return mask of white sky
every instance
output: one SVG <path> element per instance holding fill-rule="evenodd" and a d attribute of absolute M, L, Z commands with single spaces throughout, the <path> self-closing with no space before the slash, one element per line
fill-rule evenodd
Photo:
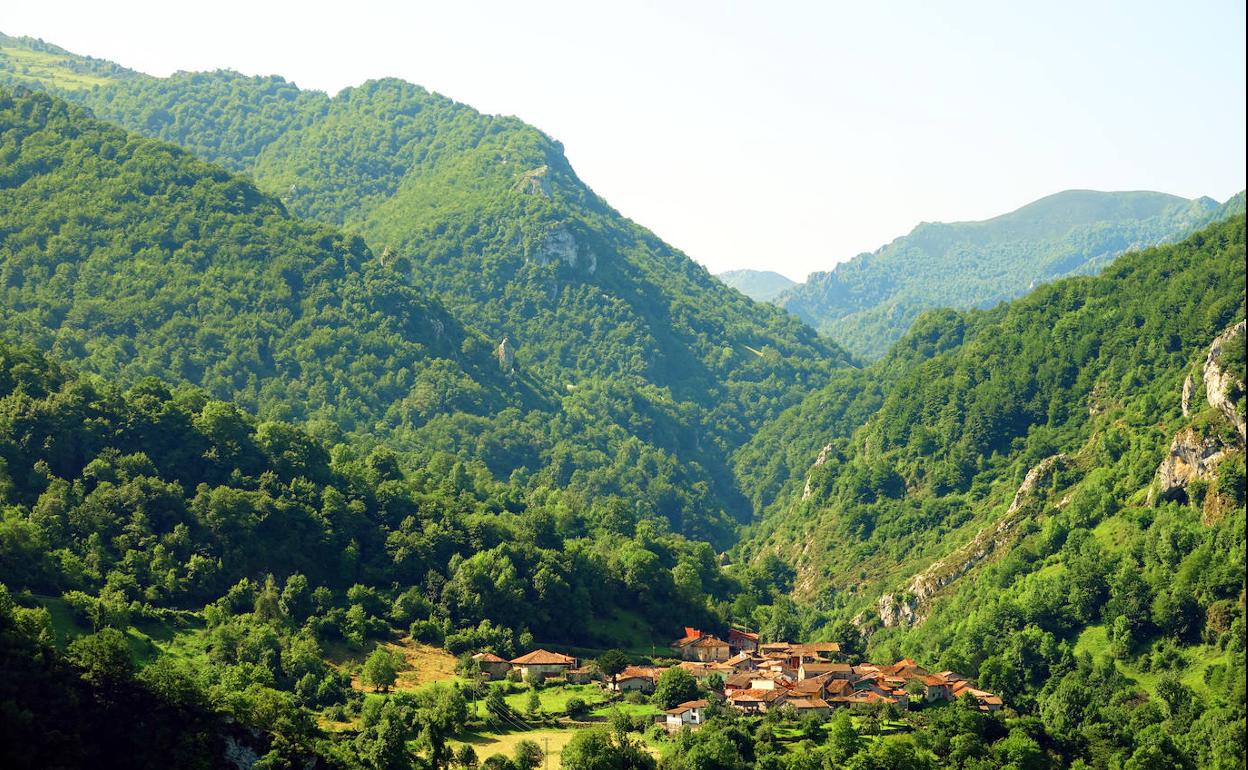
<path fill-rule="evenodd" d="M 251 74 L 280 74 L 300 85 L 332 92 L 372 77 L 399 76 L 488 112 L 518 115 L 561 141 L 580 176 L 614 206 L 715 271 L 745 267 L 775 269 L 795 279 L 886 243 L 921 222 L 987 218 L 1064 188 L 1149 189 L 1222 200 L 1245 187 L 1245 9 L 1242 0 L 1079 2 L 693 2 L 646 0 L 619 5 L 583 0 L 281 2 L 221 0 L 212 3 L 16 0 L 0 6 L 0 32 L 32 36 L 149 73 L 228 68 Z"/>

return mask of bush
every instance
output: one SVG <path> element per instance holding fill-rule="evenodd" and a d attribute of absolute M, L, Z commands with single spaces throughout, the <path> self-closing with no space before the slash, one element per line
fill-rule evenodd
<path fill-rule="evenodd" d="M 578 697 L 572 697 L 567 701 L 566 708 L 566 714 L 573 719 L 580 719 L 588 715 L 590 711 L 589 707 L 584 700 Z"/>
<path fill-rule="evenodd" d="M 432 620 L 427 619 L 414 621 L 411 625 L 409 631 L 412 638 L 421 642 L 433 645 L 441 645 L 444 640 L 443 631 L 441 625 Z"/>

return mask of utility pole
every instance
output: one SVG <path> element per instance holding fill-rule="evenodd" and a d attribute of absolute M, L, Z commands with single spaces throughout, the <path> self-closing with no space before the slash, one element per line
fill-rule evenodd
<path fill-rule="evenodd" d="M 545 770 L 549 770 L 549 761 L 550 757 L 549 746 L 549 737 L 544 737 L 544 744 L 545 748 L 544 751 L 544 764 Z"/>

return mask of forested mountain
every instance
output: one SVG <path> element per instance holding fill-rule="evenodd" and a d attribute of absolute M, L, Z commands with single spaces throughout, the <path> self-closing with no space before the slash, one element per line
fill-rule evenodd
<path fill-rule="evenodd" d="M 727 285 L 740 291 L 756 301 L 765 302 L 773 299 L 787 289 L 797 284 L 793 280 L 773 271 L 762 271 L 745 269 L 722 272 L 716 275 L 718 279 Z"/>
<path fill-rule="evenodd" d="M 804 282 L 773 300 L 856 354 L 867 359 L 879 359 L 923 311 L 940 307 L 983 308 L 1019 296 L 1041 284 L 1066 275 L 1097 273 L 1122 252 L 1180 239 L 1204 225 L 1245 211 L 1243 193 L 1221 205 L 1209 198 L 1190 200 L 1155 192 L 1104 192 L 1073 190 L 1048 196 L 1007 214 L 980 222 L 925 223 L 880 249 L 837 265 L 831 272 L 813 273 Z"/>
<path fill-rule="evenodd" d="M 794 565 L 809 624 L 839 629 L 852 619 L 882 658 L 903 654 L 978 675 L 981 683 L 1046 717 L 1054 740 L 1084 758 L 1109 755 L 1137 739 L 1106 726 L 1138 718 L 1179 742 L 1162 753 L 1208 768 L 1244 755 L 1238 739 L 1244 712 L 1244 547 L 1243 333 L 1245 273 L 1244 218 L 1240 215 L 1177 244 L 1124 255 L 1097 277 L 1066 278 L 993 310 L 925 314 L 888 358 L 864 370 L 843 374 L 767 427 L 738 455 L 744 488 L 777 490 L 764 521 L 739 549 L 743 558 L 773 553 Z M 1190 705 L 1145 717 L 1142 706 L 1115 706 L 1133 687 Z"/>
<path fill-rule="evenodd" d="M 521 469 L 531 485 L 570 486 L 597 498 L 641 485 L 642 515 L 659 514 L 683 531 L 727 544 L 734 521 L 748 517 L 748 507 L 727 466 L 727 454 L 762 424 L 847 360 L 845 353 L 781 311 L 757 305 L 724 286 L 688 258 L 615 212 L 575 177 L 557 142 L 515 119 L 492 117 L 398 80 L 374 81 L 332 97 L 298 90 L 285 81 L 220 73 L 178 74 L 171 78 L 120 77 L 88 90 L 59 89 L 60 93 L 135 131 L 179 143 L 255 178 L 260 189 L 279 196 L 287 210 L 362 234 L 393 278 L 440 300 L 464 325 L 483 332 L 494 346 L 506 337 L 517 375 L 552 396 L 559 420 L 504 411 L 485 422 L 455 408 L 416 439 L 413 425 L 379 424 L 395 441 L 457 451 L 467 448 L 501 478 Z"/>
<path fill-rule="evenodd" d="M 454 684 L 364 696 L 362 658 L 394 643 L 509 656 L 542 643 L 649 659 L 680 625 L 757 628 L 764 640 L 835 639 L 852 662 L 911 657 L 965 674 L 1003 697 L 1006 709 L 989 715 L 969 701 L 896 714 L 880 708 L 828 723 L 712 714 L 703 729 L 662 739 L 664 770 L 998 769 L 1243 767 L 1245 706 L 1244 196 L 1222 205 L 1149 193 L 1065 192 L 985 223 L 933 224 L 789 292 L 832 320 L 868 366 L 779 309 L 753 302 L 609 207 L 576 177 L 557 142 L 514 118 L 492 117 L 399 80 L 374 80 L 331 97 L 281 80 L 218 72 L 153 78 L 35 41 L 0 37 L 0 387 L 0 765 L 74 766 L 117 753 L 143 764 L 216 767 L 227 754 L 255 767 L 447 768 L 450 735 L 464 733 L 470 698 L 490 691 L 486 720 L 507 713 L 511 681 L 480 689 L 467 660 Z M 611 734 L 586 731 L 613 761 L 651 717 L 615 711 Z M 119 708 L 145 718 L 109 729 Z"/>

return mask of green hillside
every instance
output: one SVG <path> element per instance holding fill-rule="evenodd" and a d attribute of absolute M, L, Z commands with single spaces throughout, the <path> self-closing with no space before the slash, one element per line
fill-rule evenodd
<path fill-rule="evenodd" d="M 718 279 L 727 285 L 740 291 L 750 298 L 760 302 L 768 302 L 787 289 L 797 284 L 793 280 L 773 271 L 763 271 L 743 269 L 723 272 L 715 275 Z"/>
<path fill-rule="evenodd" d="M 422 374 L 465 381 L 454 407 L 483 413 L 521 402 L 523 390 L 506 385 L 487 342 L 463 328 L 436 302 L 407 286 L 358 239 L 290 217 L 279 201 L 258 191 L 250 182 L 199 160 L 173 146 L 137 137 L 89 117 L 85 110 L 39 94 L 0 93 L 0 139 L 9 150 L 0 164 L 1 273 L 4 277 L 0 321 L 6 336 L 53 351 L 107 377 L 134 383 L 148 376 L 194 383 L 216 398 L 231 398 L 272 417 L 329 421 L 348 431 L 398 417 L 392 408 L 421 390 Z"/>
<path fill-rule="evenodd" d="M 253 176 L 259 189 L 278 196 L 288 211 L 361 235 L 395 279 L 438 299 L 460 323 L 482 333 L 493 347 L 506 338 L 514 354 L 515 374 L 559 404 L 560 422 L 505 410 L 486 420 L 467 419 L 475 410 L 450 409 L 428 427 L 394 415 L 371 426 L 398 444 L 472 453 L 502 479 L 519 470 L 530 487 L 572 487 L 580 499 L 597 499 L 645 486 L 639 516 L 661 516 L 683 531 L 727 545 L 735 522 L 748 518 L 749 508 L 728 467 L 728 454 L 764 423 L 848 360 L 844 352 L 780 310 L 756 304 L 712 278 L 704 269 L 613 210 L 576 177 L 557 142 L 513 118 L 493 117 L 398 80 L 373 81 L 334 96 L 301 91 L 283 80 L 218 72 L 120 79 L 87 92 L 61 91 L 102 117 L 142 134 L 183 144 L 204 157 Z"/>
<path fill-rule="evenodd" d="M 1104 192 L 1073 190 L 1049 196 L 1010 213 L 980 222 L 926 223 L 871 254 L 862 254 L 828 272 L 810 274 L 806 282 L 782 294 L 774 301 L 864 359 L 879 359 L 923 311 L 940 307 L 970 308 L 986 307 L 1021 295 L 1041 284 L 1066 275 L 1096 273 L 1125 251 L 1180 239 L 1204 225 L 1243 212 L 1242 193 L 1221 206 L 1209 198 L 1190 200 L 1154 192 Z"/>
<path fill-rule="evenodd" d="M 101 86 L 111 85 L 123 81 L 146 77 L 108 61 L 78 55 L 41 40 L 25 37 L 13 37 L 0 33 L 0 85 L 25 87 L 79 93 Z"/>
<path fill-rule="evenodd" d="M 1047 721 L 1056 744 L 1101 760 L 1137 740 L 1117 727 L 1121 720 L 1146 719 L 1140 705 L 1105 707 L 1097 698 L 1119 703 L 1133 688 L 1193 705 L 1164 726 L 1198 767 L 1221 766 L 1243 720 L 1244 444 L 1226 414 L 1205 400 L 1202 374 L 1211 342 L 1228 333 L 1218 365 L 1242 377 L 1244 337 L 1226 331 L 1244 317 L 1244 220 L 1242 215 L 1176 244 L 1122 256 L 1099 276 L 1063 279 L 992 311 L 928 314 L 885 360 L 813 394 L 762 432 L 741 454 L 756 459 L 792 453 L 791 437 L 803 436 L 805 469 L 784 480 L 785 464 L 741 463 L 745 488 L 768 483 L 781 492 L 738 552 L 747 562 L 772 553 L 794 565 L 796 593 L 805 599 L 807 626 L 839 639 L 852 621 L 868 639 L 874 658 L 936 660 L 941 668 L 977 672 L 980 682 Z M 1154 479 L 1175 437 L 1218 449 L 1208 472 L 1169 497 Z M 1224 395 L 1244 415 L 1243 379 Z M 1196 383 L 1187 416 L 1180 407 L 1187 375 Z"/>

